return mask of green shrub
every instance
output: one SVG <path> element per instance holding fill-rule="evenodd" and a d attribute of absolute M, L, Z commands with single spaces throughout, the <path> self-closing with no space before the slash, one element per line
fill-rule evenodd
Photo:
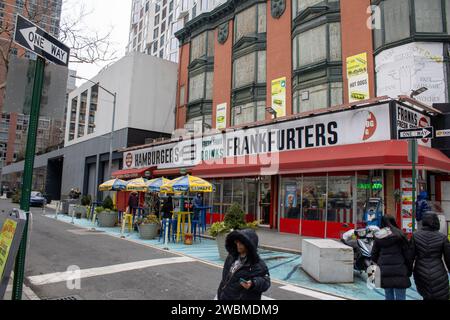
<path fill-rule="evenodd" d="M 114 205 L 112 200 L 110 196 L 107 196 L 103 202 L 103 208 L 105 209 L 114 210 Z"/>
<path fill-rule="evenodd" d="M 234 203 L 228 210 L 226 214 L 223 222 L 217 222 L 213 224 L 209 230 L 209 234 L 214 237 L 216 237 L 220 234 L 228 233 L 233 230 L 252 229 L 256 229 L 260 223 L 260 221 L 254 221 L 247 224 L 245 217 L 245 213 L 242 208 L 238 203 Z"/>
<path fill-rule="evenodd" d="M 98 214 L 104 211 L 105 209 L 102 207 L 96 207 L 95 210 L 96 213 Z"/>
<path fill-rule="evenodd" d="M 92 202 L 92 198 L 91 195 L 84 195 L 81 200 L 81 204 L 84 206 L 90 206 Z"/>
<path fill-rule="evenodd" d="M 231 207 L 227 210 L 224 221 L 226 226 L 231 229 L 241 229 L 246 223 L 245 218 L 245 214 L 241 206 L 237 203 L 233 203 Z"/>

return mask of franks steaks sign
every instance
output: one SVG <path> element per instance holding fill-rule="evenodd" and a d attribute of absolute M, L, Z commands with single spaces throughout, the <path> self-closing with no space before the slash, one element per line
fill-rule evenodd
<path fill-rule="evenodd" d="M 295 150 L 369 142 L 391 140 L 389 104 L 383 104 L 356 110 L 352 110 L 289 121 L 222 134 L 218 134 L 195 139 L 190 139 L 128 152 L 124 152 L 124 169 L 155 167 L 163 169 L 194 166 L 205 160 L 211 161 L 248 155 L 260 155 Z"/>

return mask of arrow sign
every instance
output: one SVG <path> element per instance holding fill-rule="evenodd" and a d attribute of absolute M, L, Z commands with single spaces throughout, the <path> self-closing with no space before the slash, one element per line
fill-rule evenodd
<path fill-rule="evenodd" d="M 434 137 L 434 128 L 432 127 L 428 127 L 424 128 L 417 128 L 413 129 L 399 130 L 398 132 L 398 136 L 400 140 L 419 139 L 433 139 Z"/>
<path fill-rule="evenodd" d="M 17 15 L 15 32 L 14 37 L 14 42 L 20 46 L 39 55 L 45 59 L 62 66 L 68 66 L 70 51 L 68 47 L 45 31 L 30 21 L 19 15 Z"/>

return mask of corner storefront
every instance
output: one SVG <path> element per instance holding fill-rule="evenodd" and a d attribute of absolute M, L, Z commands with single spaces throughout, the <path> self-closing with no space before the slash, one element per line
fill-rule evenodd
<path fill-rule="evenodd" d="M 397 129 L 424 126 L 431 123 L 430 115 L 393 100 L 388 100 L 361 107 L 336 108 L 325 110 L 321 113 L 277 120 L 277 122 L 227 130 L 219 133 L 142 148 L 124 151 L 124 171 L 152 167 L 154 176 L 176 176 L 187 172 L 207 179 L 215 185 L 216 191 L 206 197 L 207 203 L 213 208 L 207 218 L 208 222 L 220 221 L 231 204 L 237 202 L 241 204 L 250 220 L 260 219 L 262 225 L 284 232 L 314 237 L 338 238 L 345 231 L 363 223 L 365 205 L 371 199 L 380 199 L 380 211 L 395 215 L 406 231 L 410 225 L 409 183 L 411 179 L 411 167 L 408 161 L 407 142 L 397 140 Z M 420 189 L 430 190 L 430 176 L 435 183 L 446 181 L 450 170 L 450 159 L 437 149 L 431 148 L 431 141 L 420 141 L 419 154 Z M 437 199 L 445 197 L 439 188 L 434 187 Z"/>

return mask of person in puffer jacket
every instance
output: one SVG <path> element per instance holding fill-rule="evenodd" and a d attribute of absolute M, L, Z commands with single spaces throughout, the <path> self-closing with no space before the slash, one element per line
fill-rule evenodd
<path fill-rule="evenodd" d="M 448 273 L 450 269 L 450 244 L 448 238 L 443 234 L 439 232 L 440 228 L 440 222 L 438 216 L 432 213 L 428 213 L 424 215 L 422 222 L 422 230 L 415 232 L 412 238 L 411 245 L 410 254 L 414 263 L 414 267 L 413 274 L 419 294 L 426 300 L 449 300 L 449 280 Z"/>
<path fill-rule="evenodd" d="M 395 220 L 392 216 L 383 216 L 381 222 L 382 229 L 375 234 L 375 240 L 372 252 L 372 261 L 376 263 L 379 267 L 381 272 L 381 286 L 385 291 L 386 300 L 406 300 L 406 289 L 411 287 L 411 283 L 410 278 L 412 274 L 412 270 L 410 260 L 408 239 L 398 227 Z"/>
<path fill-rule="evenodd" d="M 270 288 L 271 283 L 269 271 L 265 263 L 258 255 L 258 237 L 255 231 L 251 229 L 233 231 L 227 236 L 226 243 L 226 248 L 229 254 L 225 262 L 221 282 L 218 289 L 217 296 L 217 300 L 261 300 L 262 294 Z"/>

